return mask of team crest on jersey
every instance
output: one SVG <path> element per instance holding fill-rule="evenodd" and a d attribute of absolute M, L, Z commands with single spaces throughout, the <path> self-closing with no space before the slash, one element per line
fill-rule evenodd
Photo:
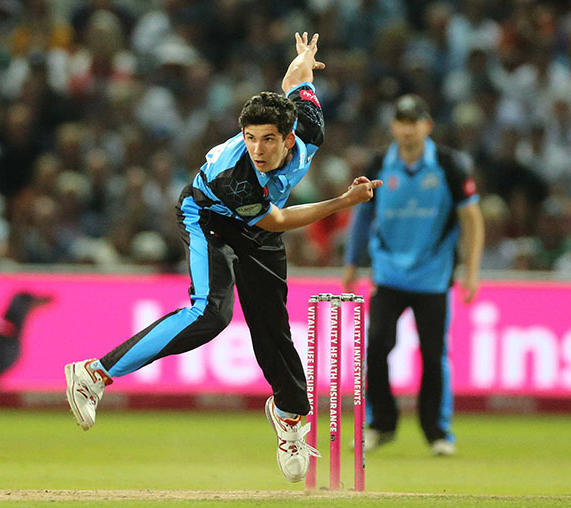
<path fill-rule="evenodd" d="M 433 189 L 438 187 L 440 183 L 439 180 L 438 176 L 434 173 L 429 173 L 422 181 L 421 186 L 425 189 Z"/>
<path fill-rule="evenodd" d="M 396 190 L 398 187 L 399 183 L 397 178 L 395 175 L 391 175 L 389 178 L 388 182 L 388 186 L 390 190 Z"/>
<path fill-rule="evenodd" d="M 300 96 L 302 100 L 310 101 L 316 105 L 317 106 L 321 108 L 321 106 L 317 97 L 313 91 L 311 90 L 301 90 L 300 92 Z"/>
<path fill-rule="evenodd" d="M 250 204 L 241 206 L 237 208 L 236 207 L 236 211 L 239 215 L 248 217 L 252 217 L 257 215 L 262 209 L 263 205 L 260 203 L 253 203 L 255 204 Z"/>

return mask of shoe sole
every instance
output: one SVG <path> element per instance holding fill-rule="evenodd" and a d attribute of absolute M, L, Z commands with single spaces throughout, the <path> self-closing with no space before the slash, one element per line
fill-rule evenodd
<path fill-rule="evenodd" d="M 454 444 L 448 444 L 446 445 L 440 445 L 432 448 L 432 455 L 436 457 L 450 457 L 456 454 L 456 448 Z"/>
<path fill-rule="evenodd" d="M 65 375 L 67 384 L 66 395 L 68 403 L 75 418 L 78 425 L 85 431 L 89 430 L 93 426 L 94 422 L 90 421 L 83 417 L 73 395 L 75 387 L 75 364 L 67 364 L 65 367 Z"/>
<path fill-rule="evenodd" d="M 267 418 L 273 429 L 276 436 L 278 447 L 279 445 L 279 439 L 277 431 L 275 427 L 271 413 L 271 409 L 272 399 L 267 399 L 265 406 L 265 413 Z M 276 459 L 279 468 L 286 480 L 292 483 L 296 483 L 302 481 L 304 478 L 304 476 L 299 478 L 292 478 L 287 475 L 284 471 L 280 462 L 279 457 L 279 447 L 276 451 Z"/>
<path fill-rule="evenodd" d="M 455 455 L 455 450 L 447 450 L 449 451 L 438 450 L 434 451 L 433 449 L 432 454 L 435 457 L 451 457 Z"/>

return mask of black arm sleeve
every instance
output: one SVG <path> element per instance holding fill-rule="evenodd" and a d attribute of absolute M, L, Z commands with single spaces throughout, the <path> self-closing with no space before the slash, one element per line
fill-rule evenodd
<path fill-rule="evenodd" d="M 299 136 L 304 143 L 319 146 L 323 143 L 324 135 L 324 122 L 322 108 L 316 95 L 312 88 L 306 85 L 302 85 L 295 89 L 288 97 L 291 100 L 296 104 L 298 111 L 298 121 L 295 133 Z"/>
<path fill-rule="evenodd" d="M 472 160 L 467 154 L 445 147 L 439 147 L 437 153 L 440 164 L 444 170 L 453 201 L 455 205 L 474 195 L 477 191 L 473 177 L 473 165 Z"/>

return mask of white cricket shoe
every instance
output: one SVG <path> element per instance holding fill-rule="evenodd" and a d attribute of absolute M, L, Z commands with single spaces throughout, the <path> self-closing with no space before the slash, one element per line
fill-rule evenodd
<path fill-rule="evenodd" d="M 286 479 L 291 482 L 298 482 L 304 479 L 308 469 L 310 456 L 321 457 L 319 451 L 305 442 L 305 437 L 311 428 L 311 424 L 301 425 L 301 415 L 294 419 L 282 419 L 276 414 L 275 409 L 274 397 L 272 396 L 267 399 L 265 406 L 265 413 L 277 436 L 277 460 L 279 468 Z"/>
<path fill-rule="evenodd" d="M 111 378 L 105 374 L 102 370 L 94 370 L 89 365 L 97 359 L 92 359 L 65 365 L 65 373 L 67 384 L 66 397 L 79 426 L 84 430 L 88 430 L 95 424 L 96 410 L 97 406 L 103 395 L 105 387 L 113 382 Z"/>
<path fill-rule="evenodd" d="M 379 430 L 368 427 L 364 429 L 364 451 L 369 452 L 381 446 L 390 442 L 394 441 L 396 437 L 396 433 L 391 431 L 384 432 Z M 355 447 L 355 443 L 354 439 L 351 443 L 351 449 L 353 450 Z"/>
<path fill-rule="evenodd" d="M 367 452 L 375 449 L 379 447 L 395 440 L 395 432 L 390 431 L 384 432 L 374 429 L 370 428 L 366 428 L 364 434 L 365 440 L 364 451 Z"/>
<path fill-rule="evenodd" d="M 431 443 L 432 451 L 433 456 L 451 456 L 455 454 L 456 448 L 454 443 L 446 439 L 439 439 Z"/>

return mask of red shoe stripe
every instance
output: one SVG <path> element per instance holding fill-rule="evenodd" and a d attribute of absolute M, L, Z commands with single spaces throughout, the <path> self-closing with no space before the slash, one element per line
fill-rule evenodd
<path fill-rule="evenodd" d="M 113 383 L 113 379 L 109 376 L 101 369 L 97 369 L 95 370 L 91 368 L 90 364 L 96 361 L 96 359 L 86 362 L 85 367 L 87 371 L 92 379 L 94 383 L 98 381 L 97 376 L 96 378 L 95 373 L 99 374 L 101 377 L 105 386 L 107 386 Z"/>
<path fill-rule="evenodd" d="M 300 422 L 301 418 L 301 416 L 299 415 L 295 418 L 285 418 L 287 419 L 279 418 L 287 424 L 291 426 L 294 426 Z"/>

